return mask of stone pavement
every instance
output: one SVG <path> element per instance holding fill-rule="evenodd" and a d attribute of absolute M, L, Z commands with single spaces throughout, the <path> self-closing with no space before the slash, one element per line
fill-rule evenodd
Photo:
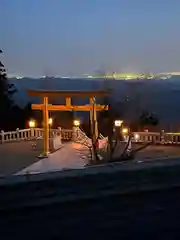
<path fill-rule="evenodd" d="M 20 141 L 22 142 L 17 142 L 2 144 L 0 146 L 0 176 L 3 175 L 10 175 L 38 161 L 39 160 L 35 158 L 41 153 L 31 147 L 32 143 L 31 141 Z"/>
<path fill-rule="evenodd" d="M 88 150 L 89 149 L 85 148 L 86 152 L 82 148 L 80 144 L 72 143 L 71 142 L 64 145 L 61 149 L 51 154 L 50 154 L 48 158 L 45 158 L 27 167 L 21 171 L 17 173 L 17 175 L 22 174 L 28 174 L 26 173 L 33 174 L 42 173 L 56 171 L 68 169 L 77 169 L 84 168 L 84 167 L 88 162 L 86 158 L 85 157 L 88 156 Z M 81 154 L 79 150 L 83 151 L 84 154 L 84 159 Z"/>
<path fill-rule="evenodd" d="M 49 171 L 47 168 L 51 170 L 58 170 L 66 168 L 82 168 L 87 162 L 87 158 L 84 157 L 89 154 L 89 150 L 86 148 L 74 143 L 65 143 L 65 146 L 60 150 L 56 152 L 50 157 L 52 160 L 52 156 L 53 156 L 52 166 L 47 159 L 43 161 L 36 158 L 40 153 L 37 149 L 32 149 L 32 141 L 25 141 L 21 142 L 8 143 L 0 145 L 0 175 L 11 175 L 21 171 L 27 171 L 27 167 L 31 166 L 33 171 L 40 172 L 42 165 L 45 172 L 45 169 Z M 136 154 L 138 159 L 143 159 L 143 161 L 157 159 L 155 158 L 174 157 L 180 156 L 180 147 L 176 146 L 149 146 Z M 134 148 L 141 147 L 134 144 Z"/>

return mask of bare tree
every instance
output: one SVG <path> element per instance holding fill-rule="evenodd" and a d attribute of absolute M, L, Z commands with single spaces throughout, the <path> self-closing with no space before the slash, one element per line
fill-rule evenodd
<path fill-rule="evenodd" d="M 110 100 L 110 95 L 107 95 L 102 101 L 104 105 L 109 105 L 109 108 L 110 107 L 108 111 L 104 111 L 100 114 L 100 118 L 99 120 L 101 123 L 104 119 L 106 122 L 105 126 L 106 132 L 106 136 L 108 136 L 108 147 L 107 156 L 106 156 L 110 162 L 123 160 L 132 159 L 136 153 L 136 152 L 140 151 L 149 145 L 150 144 L 146 144 L 139 148 L 135 150 L 132 150 L 130 154 L 129 155 L 128 148 L 129 146 L 133 136 L 131 132 L 132 131 L 129 131 L 128 136 L 128 141 L 124 145 L 124 140 L 122 134 L 122 130 L 121 126 L 118 130 L 119 131 L 118 135 L 114 130 L 114 121 L 118 119 L 120 120 L 124 120 L 125 115 L 133 108 L 140 111 L 138 108 L 141 100 L 142 100 L 141 89 L 137 83 L 137 88 L 135 89 L 136 93 L 135 95 L 131 95 L 130 93 L 122 98 L 122 100 L 111 105 L 110 106 L 111 98 Z M 106 88 L 108 86 L 107 81 L 107 79 L 104 79 L 104 84 L 106 90 L 110 92 L 113 90 L 111 90 Z M 114 154 L 117 149 L 117 148 L 121 148 L 122 151 L 120 151 L 118 156 L 115 157 Z M 133 93 L 134 88 L 131 92 Z"/>

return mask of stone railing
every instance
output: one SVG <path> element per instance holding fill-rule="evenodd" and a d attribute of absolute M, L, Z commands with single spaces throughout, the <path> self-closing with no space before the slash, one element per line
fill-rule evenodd
<path fill-rule="evenodd" d="M 73 136 L 73 130 L 66 129 L 62 129 L 61 131 L 61 135 L 62 139 L 63 140 L 67 141 L 72 140 Z"/>
<path fill-rule="evenodd" d="M 1 143 L 9 142 L 14 141 L 27 140 L 33 137 L 32 136 L 36 137 L 35 136 L 35 132 L 34 129 L 24 129 L 22 130 L 16 129 L 16 131 L 11 131 L 7 132 L 1 131 L 0 135 L 0 139 Z M 39 131 L 37 131 L 36 134 L 39 134 Z"/>
<path fill-rule="evenodd" d="M 1 131 L 0 136 L 0 143 L 12 142 L 15 141 L 28 140 L 32 140 L 43 137 L 44 133 L 43 129 L 41 128 L 28 128 L 30 129 L 25 129 L 19 130 L 21 129 L 16 129 L 16 131 L 11 131 L 7 132 Z M 50 132 L 50 137 L 54 136 L 57 132 L 61 131 L 62 140 L 71 140 L 72 138 L 72 130 L 66 129 L 51 129 Z"/>
<path fill-rule="evenodd" d="M 172 144 L 179 145 L 180 143 L 180 133 L 167 133 L 163 131 L 161 132 L 134 132 L 133 135 L 133 142 L 142 143 L 146 143 L 150 142 L 154 144 Z"/>
<path fill-rule="evenodd" d="M 163 131 L 161 132 L 134 132 L 132 141 L 138 143 L 147 143 L 149 142 L 155 144 L 169 144 L 180 145 L 180 133 L 167 133 Z M 33 140 L 38 138 L 42 138 L 44 134 L 44 132 L 42 128 L 28 128 L 30 129 L 25 129 L 19 130 L 21 129 L 16 129 L 16 131 L 11 131 L 7 132 L 1 131 L 0 136 L 0 143 L 12 142 L 14 141 L 29 140 Z M 50 137 L 53 137 L 57 132 L 61 132 L 61 136 L 62 140 L 67 141 L 69 141 L 73 139 L 73 130 L 68 129 L 64 129 L 58 128 L 60 129 L 50 129 Z"/>
<path fill-rule="evenodd" d="M 142 143 L 146 142 L 146 143 L 150 142 L 155 143 L 160 143 L 162 142 L 162 138 L 161 133 L 157 132 L 134 132 L 133 135 L 132 141 L 135 142 Z"/>

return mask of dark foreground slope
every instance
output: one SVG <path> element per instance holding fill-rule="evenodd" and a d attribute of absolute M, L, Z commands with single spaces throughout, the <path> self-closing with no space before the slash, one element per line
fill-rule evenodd
<path fill-rule="evenodd" d="M 85 172 L 77 171 L 76 176 L 62 177 L 36 182 L 28 180 L 24 183 L 9 185 L 0 185 L 0 239 L 68 239 L 101 239 L 132 239 L 136 238 L 141 239 L 179 239 L 180 235 L 180 187 L 180 165 L 178 162 L 174 165 L 173 160 L 169 161 L 169 166 L 164 166 L 165 161 L 157 167 L 147 167 L 147 162 L 145 168 L 141 165 L 136 167 L 131 163 L 127 164 L 126 168 L 121 166 L 119 171 L 117 164 L 109 168 L 105 167 L 106 171 L 99 167 L 101 173 L 89 175 L 83 174 Z"/>
<path fill-rule="evenodd" d="M 180 225 L 180 188 L 173 188 L 168 190 L 146 192 L 135 194 L 114 196 L 102 198 L 53 205 L 46 207 L 23 209 L 19 211 L 12 211 L 8 213 L 1 213 L 0 218 L 0 238 L 4 240 L 7 239 L 87 239 L 171 239 L 179 239 L 180 235 L 179 229 Z"/>

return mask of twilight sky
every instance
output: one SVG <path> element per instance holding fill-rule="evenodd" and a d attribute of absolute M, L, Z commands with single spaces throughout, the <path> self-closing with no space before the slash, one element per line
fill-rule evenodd
<path fill-rule="evenodd" d="M 109 71 L 151 71 L 155 72 L 172 71 L 180 71 L 180 0 L 0 0 L 0 19 L 1 23 L 0 38 L 0 47 L 4 52 L 2 56 L 8 72 L 21 75 L 62 75 L 91 73 L 98 69 L 103 69 Z"/>

